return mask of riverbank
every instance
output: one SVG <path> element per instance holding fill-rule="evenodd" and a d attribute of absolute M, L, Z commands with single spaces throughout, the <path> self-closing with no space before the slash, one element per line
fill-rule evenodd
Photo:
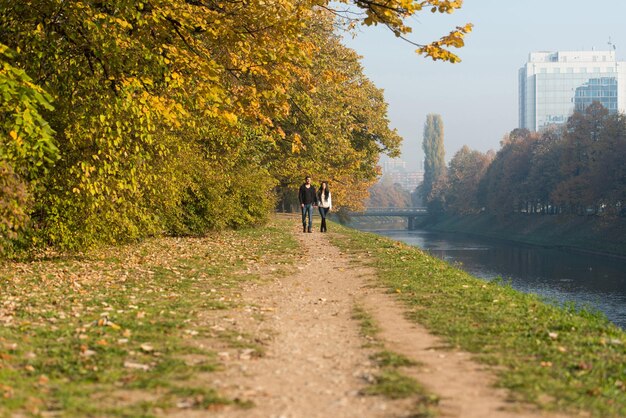
<path fill-rule="evenodd" d="M 567 216 L 533 215 L 519 214 L 503 219 L 487 214 L 455 216 L 448 215 L 425 220 L 419 227 L 432 231 L 461 233 L 522 243 L 609 255 L 622 257 L 626 257 L 626 218 L 607 219 L 594 216 Z"/>
<path fill-rule="evenodd" d="M 0 416 L 104 416 L 257 417 L 280 416 L 335 417 L 446 416 L 469 417 L 555 417 L 559 414 L 609 417 L 626 415 L 626 334 L 596 315 L 557 308 L 498 284 L 482 282 L 416 249 L 378 236 L 330 224 L 328 234 L 303 234 L 295 217 L 277 217 L 267 227 L 211 234 L 203 238 L 160 238 L 133 245 L 106 249 L 75 257 L 58 256 L 1 266 L 0 274 Z"/>
<path fill-rule="evenodd" d="M 344 235 L 335 241 L 346 251 L 368 257 L 370 264 L 376 266 L 381 281 L 405 303 L 407 317 L 423 325 L 431 332 L 443 338 L 451 349 L 461 349 L 473 353 L 475 359 L 487 365 L 498 377 L 496 386 L 509 389 L 512 400 L 531 402 L 548 410 L 561 411 L 570 415 L 615 416 L 626 416 L 626 334 L 600 314 L 579 310 L 573 306 L 559 307 L 544 303 L 539 296 L 519 292 L 506 285 L 480 280 L 414 247 L 376 235 L 345 229 Z"/>

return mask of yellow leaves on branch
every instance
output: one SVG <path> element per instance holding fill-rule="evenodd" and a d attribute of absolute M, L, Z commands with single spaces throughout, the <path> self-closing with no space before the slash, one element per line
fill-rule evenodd
<path fill-rule="evenodd" d="M 297 133 L 295 133 L 292 138 L 292 142 L 291 149 L 293 154 L 299 154 L 301 151 L 306 149 L 306 146 L 303 144 L 301 136 Z"/>
<path fill-rule="evenodd" d="M 460 26 L 449 34 L 443 37 L 438 41 L 432 42 L 431 44 L 418 48 L 416 52 L 422 55 L 428 56 L 435 60 L 447 61 L 453 63 L 461 62 L 461 60 L 457 55 L 445 48 L 450 47 L 460 48 L 464 46 L 464 36 L 472 30 L 473 26 L 472 24 L 467 24 L 464 26 Z"/>
<path fill-rule="evenodd" d="M 423 1 L 420 3 L 421 7 L 419 8 L 431 6 L 431 12 L 434 13 L 438 12 L 441 13 L 453 13 L 457 9 L 461 8 L 463 1 L 461 0 L 452 0 L 454 1 L 446 0 L 431 0 L 427 1 Z"/>
<path fill-rule="evenodd" d="M 452 13 L 457 9 L 461 8 L 463 0 L 426 0 L 422 1 L 410 0 L 391 0 L 383 3 L 374 1 L 364 0 L 356 2 L 358 7 L 366 10 L 367 17 L 364 19 L 363 23 L 368 26 L 375 25 L 379 23 L 386 24 L 396 31 L 403 33 L 407 33 L 412 30 L 403 24 L 402 21 L 420 11 L 429 8 L 432 13 Z M 347 0 L 342 0 L 343 3 L 352 3 Z"/>
<path fill-rule="evenodd" d="M 405 20 L 420 11 L 429 9 L 433 13 L 452 13 L 463 5 L 463 0 L 426 0 L 422 1 L 410 0 L 390 0 L 383 3 L 370 0 L 361 0 L 355 3 L 360 8 L 365 10 L 366 17 L 362 20 L 363 24 L 369 26 L 380 24 L 386 25 L 398 38 L 412 32 L 412 28 L 404 24 Z M 459 57 L 445 48 L 450 47 L 461 48 L 464 44 L 463 37 L 473 29 L 471 23 L 457 28 L 448 35 L 443 37 L 439 40 L 425 45 L 414 44 L 418 46 L 417 53 L 430 57 L 434 60 L 440 60 L 455 63 L 461 61 Z M 353 3 L 349 0 L 340 0 L 344 3 Z"/>

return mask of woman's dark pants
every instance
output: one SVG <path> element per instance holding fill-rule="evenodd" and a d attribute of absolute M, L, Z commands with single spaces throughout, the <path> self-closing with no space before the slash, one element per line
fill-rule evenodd
<path fill-rule="evenodd" d="M 326 222 L 326 217 L 330 209 L 331 208 L 328 208 L 318 207 L 321 218 L 321 227 L 320 231 L 322 232 L 326 232 L 327 231 Z"/>

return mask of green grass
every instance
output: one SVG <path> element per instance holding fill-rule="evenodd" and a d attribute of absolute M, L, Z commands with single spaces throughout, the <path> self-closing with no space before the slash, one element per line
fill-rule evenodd
<path fill-rule="evenodd" d="M 372 355 L 372 360 L 376 361 L 377 364 L 382 367 L 394 368 L 403 367 L 411 367 L 419 365 L 418 363 L 400 354 L 385 350 Z"/>
<path fill-rule="evenodd" d="M 430 393 L 417 381 L 400 370 L 402 368 L 419 366 L 419 364 L 400 354 L 385 349 L 384 342 L 378 338 L 380 328 L 371 315 L 360 305 L 356 304 L 353 308 L 352 319 L 358 320 L 360 328 L 360 334 L 369 341 L 366 346 L 380 349 L 370 357 L 379 366 L 379 372 L 374 376 L 372 382 L 361 393 L 368 396 L 382 396 L 392 399 L 413 398 L 412 418 L 426 418 L 436 416 L 436 411 L 433 407 L 438 403 L 438 398 Z"/>
<path fill-rule="evenodd" d="M 381 344 L 377 337 L 380 330 L 378 326 L 375 322 L 373 318 L 363 307 L 359 305 L 354 305 L 352 312 L 352 319 L 359 321 L 360 333 L 368 342 L 365 346 L 380 346 Z"/>
<path fill-rule="evenodd" d="M 103 249 L 78 257 L 54 256 L 45 259 L 6 263 L 0 269 L 0 412 L 0 416 L 37 416 L 45 412 L 66 416 L 156 416 L 158 411 L 173 408 L 205 409 L 215 405 L 233 404 L 243 407 L 250 406 L 244 401 L 228 399 L 209 387 L 199 387 L 194 377 L 200 373 L 209 373 L 222 367 L 210 347 L 200 348 L 193 340 L 212 338 L 211 331 L 202 324 L 199 314 L 207 311 L 235 308 L 240 302 L 239 290 L 242 283 L 285 274 L 293 269 L 299 246 L 289 232 L 288 221 L 275 220 L 270 226 L 212 234 L 203 238 L 160 238 L 133 245 Z M 221 340 L 232 346 L 253 347 L 253 337 L 231 338 L 232 330 L 228 330 Z M 182 358 L 190 353 L 200 360 L 189 366 Z M 120 402 L 116 395 L 129 399 Z"/>
<path fill-rule="evenodd" d="M 561 307 L 545 302 L 538 296 L 521 293 L 502 283 L 482 281 L 413 247 L 371 234 L 364 233 L 334 225 L 334 242 L 343 249 L 376 268 L 381 282 L 404 301 L 410 318 L 427 326 L 432 333 L 442 336 L 450 345 L 475 353 L 479 361 L 493 366 L 493 371 L 498 377 L 499 386 L 510 389 L 516 399 L 534 403 L 546 409 L 574 413 L 582 412 L 599 417 L 626 416 L 626 333 L 611 323 L 599 313 L 580 309 L 572 305 Z"/>

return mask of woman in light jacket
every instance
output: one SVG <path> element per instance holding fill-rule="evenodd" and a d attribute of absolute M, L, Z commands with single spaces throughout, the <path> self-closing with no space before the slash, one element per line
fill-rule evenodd
<path fill-rule="evenodd" d="M 318 203 L 318 208 L 321 218 L 321 227 L 320 232 L 327 232 L 326 223 L 326 217 L 328 213 L 332 208 L 331 194 L 326 181 L 323 181 L 320 186 L 317 197 Z"/>

